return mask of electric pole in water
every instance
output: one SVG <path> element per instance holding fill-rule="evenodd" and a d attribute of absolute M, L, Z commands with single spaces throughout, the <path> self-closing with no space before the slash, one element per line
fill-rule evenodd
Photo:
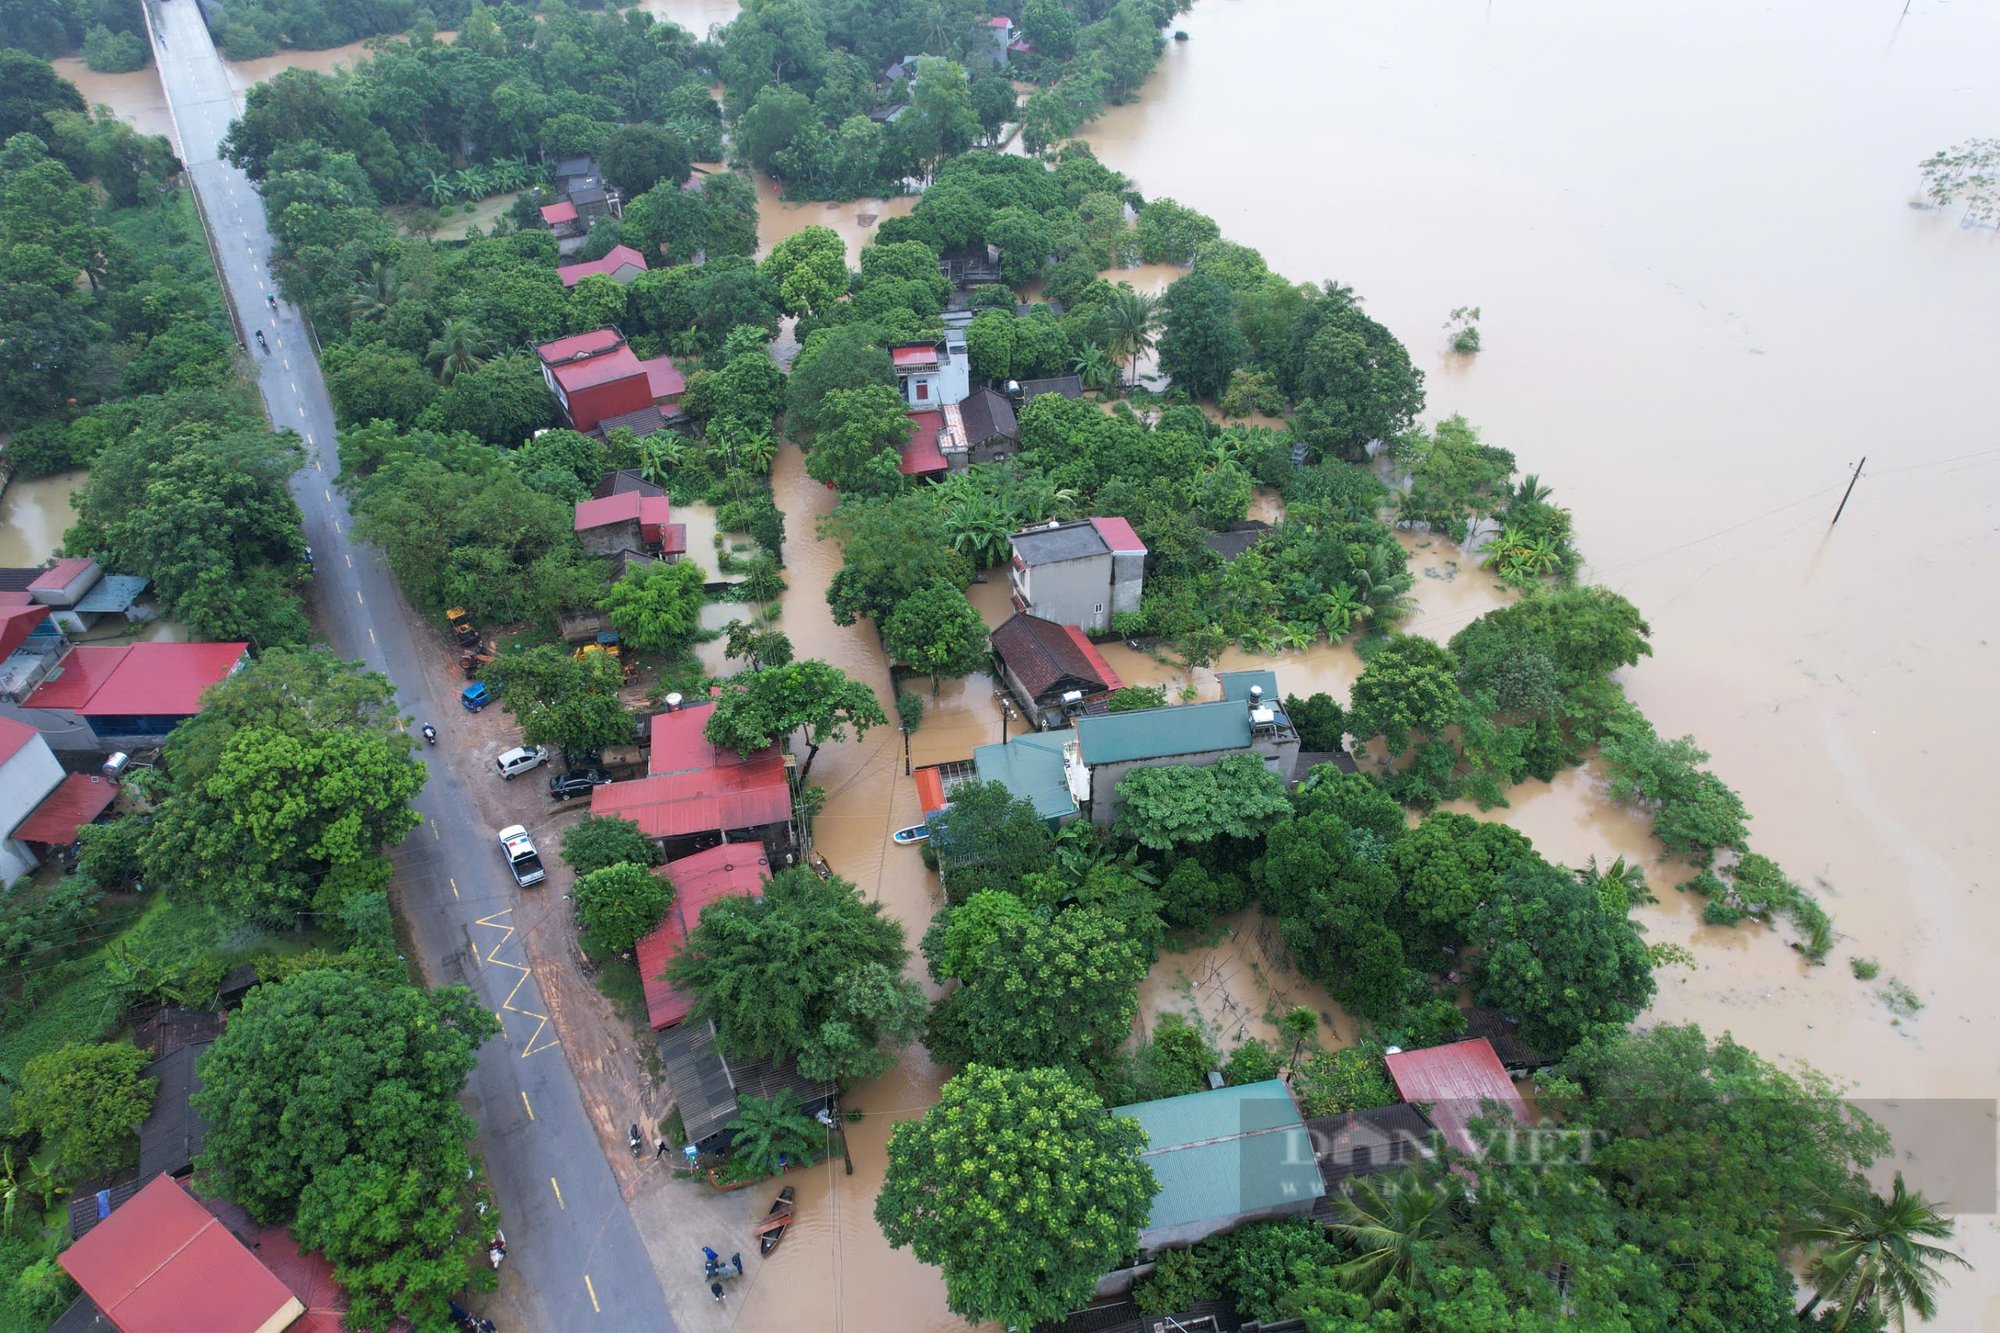
<path fill-rule="evenodd" d="M 1830 527 L 1837 523 L 1842 513 L 1866 462 L 1866 455 L 1856 464 L 1848 486 L 1844 492 L 1842 499 L 1829 525 Z"/>

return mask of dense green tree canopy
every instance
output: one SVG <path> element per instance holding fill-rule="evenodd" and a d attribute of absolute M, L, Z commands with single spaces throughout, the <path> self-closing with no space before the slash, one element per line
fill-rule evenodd
<path fill-rule="evenodd" d="M 561 859 L 581 878 L 601 869 L 625 863 L 651 866 L 658 860 L 655 846 L 633 821 L 612 816 L 585 815 L 566 829 L 562 838 Z"/>
<path fill-rule="evenodd" d="M 641 938 L 657 927 L 673 900 L 672 884 L 652 869 L 647 861 L 628 861 L 603 867 L 577 877 L 572 895 L 585 946 L 596 953 L 625 954 Z"/>
<path fill-rule="evenodd" d="M 799 867 L 780 871 L 765 884 L 761 898 L 723 898 L 704 909 L 686 946 L 669 967 L 672 980 L 698 997 L 693 1020 L 713 1019 L 726 1049 L 739 1055 L 772 1058 L 795 1057 L 808 1078 L 848 1081 L 880 1075 L 895 1062 L 885 1045 L 905 1042 L 915 1035 L 923 1014 L 922 992 L 901 976 L 907 953 L 901 926 L 884 915 L 882 904 L 864 900 L 852 884 Z"/>
<path fill-rule="evenodd" d="M 670 655 L 685 649 L 699 631 L 700 610 L 706 600 L 705 574 L 691 559 L 668 562 L 641 563 L 628 568 L 624 576 L 609 587 L 600 604 L 624 643 L 636 650 Z"/>
<path fill-rule="evenodd" d="M 499 1032 L 498 1020 L 463 987 L 436 991 L 379 982 L 348 971 L 314 970 L 255 989 L 199 1064 L 202 1086 L 193 1103 L 207 1125 L 206 1146 L 196 1165 L 202 1179 L 264 1223 L 289 1221 L 302 1247 L 324 1250 L 350 1302 L 350 1322 L 377 1329 L 396 1314 L 428 1322 L 442 1319 L 445 1302 L 465 1287 L 471 1262 L 480 1261 L 494 1223 L 475 1216 L 469 1143 L 476 1127 L 457 1103 L 481 1043 Z"/>
<path fill-rule="evenodd" d="M 562 644 L 542 644 L 514 653 L 503 654 L 483 669 L 482 676 L 493 688 L 500 702 L 518 720 L 524 744 L 574 750 L 632 743 L 636 723 L 618 695 L 624 679 L 617 660 L 595 652 L 578 659 Z"/>
<path fill-rule="evenodd" d="M 1046 919 L 999 922 L 986 952 L 974 960 L 960 987 L 938 1003 L 927 1031 L 926 1044 L 939 1061 L 956 1067 L 979 1061 L 1015 1068 L 1042 1066 L 1080 1067 L 1088 1056 L 1114 1045 L 1125 1037 L 1137 1008 L 1137 987 L 1152 959 L 1117 919 L 1095 908 L 1069 908 Z"/>
<path fill-rule="evenodd" d="M 734 677 L 719 699 L 705 730 L 709 741 L 745 754 L 789 738 L 795 732 L 804 731 L 809 749 L 798 779 L 803 784 L 822 744 L 847 739 L 850 729 L 856 740 L 874 726 L 886 725 L 887 718 L 872 688 L 819 660 L 805 658 Z"/>
<path fill-rule="evenodd" d="M 1028 1327 L 1085 1305 L 1099 1277 L 1133 1253 L 1158 1183 L 1137 1154 L 1145 1139 L 1136 1122 L 1106 1115 L 1100 1102 L 1065 1073 L 1049 1069 L 1010 1071 L 975 1064 L 946 1084 L 938 1104 L 920 1119 L 899 1124 L 890 1138 L 886 1179 L 876 1202 L 876 1220 L 893 1246 L 910 1248 L 920 1259 L 943 1269 L 949 1308 L 966 1318 Z"/>
<path fill-rule="evenodd" d="M 1204 845 L 1219 839 L 1253 840 L 1291 812 L 1283 779 L 1268 769 L 1260 755 L 1236 754 L 1204 767 L 1159 766 L 1134 769 L 1118 781 L 1118 832 L 1159 852 L 1186 845 Z"/>
<path fill-rule="evenodd" d="M 975 780 L 955 785 L 950 803 L 930 819 L 930 847 L 935 851 L 948 900 L 956 904 L 986 890 L 1020 893 L 1027 876 L 1049 866 L 1053 842 L 1047 824 L 1029 803 L 998 782 Z"/>
<path fill-rule="evenodd" d="M 1356 682 L 1347 719 L 1350 732 L 1365 741 L 1381 736 L 1392 759 L 1407 750 L 1413 736 L 1433 737 L 1457 720 L 1462 707 L 1454 663 L 1447 649 L 1421 636 L 1406 635 L 1393 638 L 1370 658 Z"/>
<path fill-rule="evenodd" d="M 914 671 L 932 676 L 934 694 L 943 675 L 962 675 L 979 669 L 986 661 L 988 633 L 983 619 L 962 590 L 942 580 L 918 590 L 899 603 L 882 627 L 883 646 L 893 659 Z"/>
<path fill-rule="evenodd" d="M 1517 861 L 1498 876 L 1473 928 L 1485 952 L 1480 971 L 1479 999 L 1521 1019 L 1521 1036 L 1540 1050 L 1565 1051 L 1597 1025 L 1623 1026 L 1637 1016 L 1655 992 L 1650 956 L 1631 923 L 1565 870 L 1532 861 Z"/>
<path fill-rule="evenodd" d="M 38 1134 L 53 1151 L 57 1165 L 67 1174 L 78 1176 L 115 1164 L 135 1142 L 135 1131 L 151 1110 L 159 1080 L 144 1075 L 150 1056 L 127 1041 L 84 1045 L 67 1045 L 38 1054 L 24 1064 L 13 1100 L 14 1116 L 21 1127 Z"/>

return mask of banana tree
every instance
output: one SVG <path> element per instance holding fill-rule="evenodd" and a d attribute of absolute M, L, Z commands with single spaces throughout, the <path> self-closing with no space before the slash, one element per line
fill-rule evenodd
<path fill-rule="evenodd" d="M 459 184 L 451 175 L 426 168 L 420 174 L 419 193 L 433 205 L 442 206 L 458 198 Z"/>

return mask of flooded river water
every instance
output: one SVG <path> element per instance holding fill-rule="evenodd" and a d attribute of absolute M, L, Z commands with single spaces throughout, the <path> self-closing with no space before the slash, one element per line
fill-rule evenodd
<path fill-rule="evenodd" d="M 1915 207 L 1917 161 L 1956 140 L 2000 132 L 2000 85 L 1990 75 L 2000 10 L 1964 4 L 1786 0 L 1751 9 L 1715 1 L 1606 7 L 1573 0 L 1516 8 L 1462 0 L 1362 0 L 1340 5 L 1200 0 L 1141 99 L 1090 128 L 1096 151 L 1146 190 L 1204 210 L 1291 278 L 1351 283 L 1429 374 L 1433 412 L 1463 411 L 1572 507 L 1591 576 L 1630 595 L 1653 623 L 1655 652 L 1626 685 L 1664 734 L 1695 733 L 1754 811 L 1753 840 L 1819 893 L 1846 937 L 1828 968 L 1806 969 L 1773 931 L 1703 929 L 1641 819 L 1607 806 L 1592 768 L 1522 788 L 1503 818 L 1567 863 L 1624 855 L 1645 864 L 1661 903 L 1644 911 L 1650 939 L 1690 943 L 1700 966 L 1663 970 L 1654 1018 L 1697 1020 L 1780 1060 L 1807 1059 L 1871 1098 L 1993 1097 L 2000 1083 L 2000 1007 L 1985 980 L 2000 917 L 1985 881 L 1999 846 L 1984 759 L 2000 745 L 1990 571 L 2000 550 L 2000 447 L 1990 438 L 2000 387 L 1988 366 L 2000 296 L 2000 239 Z M 926 1332 L 953 1327 L 936 1273 L 884 1244 L 870 1216 L 888 1128 L 933 1100 L 941 1074 L 914 1050 L 896 1073 L 853 1092 L 855 1173 L 800 1177 L 802 1228 L 735 1313 L 740 1327 Z M 898 733 L 823 750 L 811 776 L 830 793 L 817 827 L 821 851 L 918 936 L 935 905 L 932 877 L 887 835 L 918 815 Z M 867 627 L 833 626 L 821 595 L 839 555 L 812 535 L 831 498 L 785 449 L 774 476 L 789 532 L 783 626 L 799 647 L 887 690 L 886 666 Z M 1444 638 L 1503 596 L 1462 553 L 1418 539 L 1415 631 Z M 1001 731 L 989 678 L 947 682 L 911 741 L 914 763 L 961 757 Z M 1984 1210 L 1961 1218 L 1961 1246 L 1979 1266 L 1943 1293 L 1941 1327 L 2000 1327 L 2000 1229 Z M 1150 1008 L 1182 995 L 1217 968 L 1261 966 L 1251 921 L 1206 955 L 1167 955 L 1146 984 Z M 1324 648 L 1275 660 L 1285 690 L 1344 692 L 1359 667 L 1349 650 Z M 764 245 L 814 221 L 860 243 L 863 207 L 785 206 L 763 185 Z M 89 97 L 155 129 L 157 81 L 66 69 Z M 1865 954 L 1914 987 L 1926 1009 L 1899 1024 L 1846 963 Z M 1445 352 L 1443 322 L 1459 305 L 1480 305 L 1487 350 L 1470 359 Z M 699 32 L 735 11 L 729 0 L 652 0 L 646 7 Z M 1119 647 L 1106 653 L 1125 678 L 1214 689 Z M 1937 1151 L 1907 1135 L 1898 1152 L 1933 1194 L 1976 1200 L 1942 1185 Z M 1826 526 L 1851 464 L 1869 463 L 1839 527 Z M 990 584 L 974 591 L 990 620 L 1003 613 Z"/>

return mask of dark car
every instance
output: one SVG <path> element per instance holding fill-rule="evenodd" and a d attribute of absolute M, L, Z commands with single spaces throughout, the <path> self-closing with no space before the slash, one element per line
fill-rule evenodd
<path fill-rule="evenodd" d="M 592 788 L 613 782 L 612 776 L 602 768 L 576 768 L 552 775 L 549 781 L 549 790 L 552 797 L 559 800 L 566 800 L 572 797 L 589 793 Z"/>

